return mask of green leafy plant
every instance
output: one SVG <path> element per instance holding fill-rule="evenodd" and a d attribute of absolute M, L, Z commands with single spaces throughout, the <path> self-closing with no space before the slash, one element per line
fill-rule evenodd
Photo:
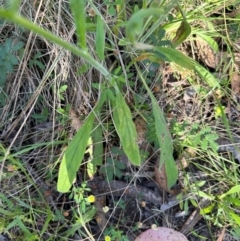
<path fill-rule="evenodd" d="M 231 226 L 232 227 L 232 231 L 234 234 L 234 236 L 238 236 L 239 239 L 238 233 L 240 222 L 240 216 L 238 211 L 240 206 L 239 196 L 240 190 L 240 185 L 235 185 L 226 192 L 220 195 L 215 196 L 203 195 L 210 200 L 211 200 L 211 204 L 207 206 L 208 207 L 202 209 L 200 213 L 207 219 L 212 221 L 216 226 L 222 227 L 226 225 L 227 224 Z"/>
<path fill-rule="evenodd" d="M 49 112 L 47 108 L 43 108 L 42 113 L 37 114 L 33 114 L 31 115 L 33 119 L 34 118 L 37 122 L 43 122 L 47 120 L 49 115 Z"/>
<path fill-rule="evenodd" d="M 205 126 L 203 127 L 196 123 L 192 125 L 186 122 L 181 124 L 177 123 L 178 122 L 173 122 L 172 125 L 172 133 L 177 135 L 179 141 L 180 140 L 181 147 L 188 147 L 199 148 L 204 151 L 206 151 L 210 148 L 212 151 L 216 152 L 218 149 L 218 145 L 216 141 L 219 137 L 217 133 L 212 130 L 210 126 Z"/>
<path fill-rule="evenodd" d="M 102 1 L 100 6 L 97 1 L 81 0 L 60 1 L 58 6 L 50 1 L 45 15 L 35 21 L 40 23 L 43 28 L 29 20 L 34 14 L 25 18 L 20 13 L 25 10 L 25 3 L 20 0 L 9 0 L 6 8 L 0 6 L 1 27 L 10 34 L 9 28 L 14 27 L 8 21 L 18 24 L 17 31 L 23 33 L 24 38 L 29 36 L 21 27 L 39 36 L 22 60 L 27 61 L 32 73 L 37 70 L 37 78 L 43 78 L 42 83 L 33 77 L 28 83 L 19 78 L 17 94 L 9 98 L 8 110 L 3 93 L 1 102 L 5 113 L 9 112 L 10 120 L 2 120 L 11 126 L 21 119 L 15 115 L 23 111 L 24 121 L 31 122 L 31 128 L 37 123 L 54 120 L 53 123 L 61 124 L 61 128 L 53 131 L 50 142 L 42 143 L 34 143 L 30 146 L 16 148 L 11 146 L 1 154 L 2 167 L 11 160 L 11 166 L 16 173 L 26 173 L 24 180 L 34 186 L 30 171 L 26 171 L 18 157 L 26 153 L 28 157 L 34 156 L 34 149 L 44 148 L 51 153 L 48 165 L 41 159 L 38 172 L 47 182 L 58 179 L 57 188 L 59 192 L 70 192 L 70 198 L 74 199 L 74 205 L 67 220 L 58 205 L 54 212 L 42 198 L 38 197 L 45 206 L 40 211 L 35 208 L 35 197 L 32 192 L 33 188 L 28 189 L 30 195 L 25 198 L 24 193 L 25 187 L 20 190 L 21 198 L 6 200 L 6 195 L 1 196 L 3 204 L 10 207 L 0 211 L 4 225 L 1 230 L 11 232 L 14 228 L 22 234 L 17 238 L 30 239 L 42 239 L 52 221 L 57 222 L 60 230 L 64 229 L 60 236 L 57 229 L 49 240 L 56 238 L 65 239 L 76 234 L 93 240 L 91 224 L 87 225 L 97 211 L 89 202 L 95 197 L 86 195 L 89 191 L 84 181 L 79 188 L 75 182 L 76 174 L 82 173 L 83 168 L 89 179 L 94 178 L 95 174 L 103 173 L 109 182 L 115 177 L 122 178 L 124 166 L 115 155 L 113 148 L 108 154 L 109 146 L 118 146 L 132 165 L 140 165 L 144 157 L 136 142 L 138 134 L 132 119 L 137 115 L 143 115 L 147 112 L 151 119 L 148 127 L 147 139 L 160 151 L 160 169 L 163 164 L 167 174 L 167 183 L 169 188 L 177 181 L 178 172 L 173 155 L 180 146 L 180 153 L 187 147 L 193 147 L 201 154 L 193 165 L 209 174 L 207 167 L 216 168 L 217 174 L 222 165 L 219 161 L 235 163 L 216 152 L 218 147 L 216 142 L 217 134 L 209 127 L 191 123 L 175 123 L 170 133 L 162 107 L 170 113 L 168 103 L 171 103 L 172 91 L 168 91 L 168 84 L 179 94 L 180 80 L 176 88 L 171 81 L 164 85 L 160 82 L 168 79 L 161 75 L 169 67 L 175 78 L 178 72 L 187 69 L 191 77 L 179 76 L 185 79 L 183 86 L 194 84 L 201 87 L 196 88 L 197 98 L 202 100 L 210 96 L 210 100 L 219 102 L 213 111 L 211 103 L 208 110 L 214 112 L 218 123 L 223 121 L 231 141 L 231 130 L 222 104 L 229 100 L 229 75 L 234 70 L 233 49 L 237 50 L 239 44 L 231 37 L 238 38 L 239 23 L 235 21 L 234 26 L 229 24 L 232 20 L 226 13 L 237 5 L 237 0 L 228 8 L 223 0 L 211 2 L 203 1 L 196 9 L 194 1 L 187 1 L 182 4 L 176 0 L 162 1 Z M 186 169 L 185 191 L 208 199 L 214 204 L 205 215 L 211 223 L 220 226 L 225 222 L 233 227 L 236 235 L 239 224 L 237 193 L 229 193 L 225 190 L 237 185 L 238 179 L 236 174 L 234 181 L 221 177 L 225 191 L 214 189 L 217 175 L 207 182 L 194 180 Z M 216 76 L 217 72 L 222 73 L 221 69 L 210 70 L 193 61 L 189 56 L 198 57 L 199 53 L 190 50 L 198 40 L 204 41 L 216 54 L 226 52 L 232 63 L 216 64 L 224 67 L 226 73 L 224 82 Z M 85 116 L 81 115 L 81 128 L 69 142 L 68 127 L 72 117 L 69 117 L 76 107 L 81 112 L 82 104 Z M 107 223 L 110 227 L 106 233 L 105 240 L 122 240 L 126 227 L 121 231 L 122 226 L 110 224 L 114 220 L 110 217 Z M 191 205 L 199 208 L 197 201 L 192 197 L 182 202 L 182 207 L 186 212 Z M 163 88 L 158 92 L 168 94 L 161 96 L 168 106 L 159 105 L 158 95 L 155 91 L 156 81 Z M 126 208 L 124 201 L 113 197 L 114 209 L 111 215 L 116 215 L 115 208 Z M 45 222 L 42 229 L 36 233 L 32 230 L 37 228 L 35 215 L 40 216 Z M 215 22 L 216 8 L 218 13 L 224 12 L 224 23 L 219 27 Z M 54 67 L 58 64 L 68 68 L 70 75 L 61 79 L 62 70 Z M 0 179 L 8 181 L 11 177 L 10 173 L 3 172 Z M 216 31 L 218 27 L 227 35 L 224 40 Z M 5 81 L 1 88 L 8 91 L 10 84 Z M 61 50 L 62 65 L 55 56 Z M 45 55 L 46 67 L 40 61 L 41 55 Z M 134 181 L 135 173 L 131 172 L 129 181 Z M 76 33 L 66 34 L 68 29 L 73 29 Z M 10 52 L 17 58 L 18 50 Z M 63 39 L 69 36 L 72 44 Z M 222 88 L 224 95 L 224 100 L 219 93 Z M 12 213 L 19 218 L 12 218 L 8 213 Z M 41 13 L 44 8 L 43 4 L 37 13 Z M 184 45 L 178 46 L 186 40 L 191 40 Z M 215 99 L 211 98 L 213 93 L 219 96 Z M 28 112 L 28 99 L 32 112 Z M 40 52 L 29 53 L 33 48 Z M 75 95 L 79 101 L 84 103 L 75 103 Z M 26 125 L 27 137 L 31 135 Z M 12 208 L 12 203 L 22 207 Z M 81 83 L 75 82 L 75 75 Z M 46 170 L 54 165 L 54 170 Z M 10 61 L 13 69 L 16 64 Z M 86 114 L 85 105 L 90 112 Z M 221 191 L 228 195 L 222 197 Z M 60 46 L 53 46 L 49 41 Z M 170 61 L 170 66 L 163 64 Z M 10 72 L 5 72 L 4 79 Z M 120 222 L 125 223 L 123 216 Z M 178 183 L 182 183 L 182 175 Z M 52 26 L 58 27 L 52 31 Z M 3 44 L 4 49 L 6 44 L 4 39 Z M 86 181 L 86 175 L 81 178 Z M 205 120 L 200 116 L 203 124 Z"/>
<path fill-rule="evenodd" d="M 126 235 L 123 234 L 123 231 L 117 229 L 119 228 L 112 226 L 110 227 L 104 232 L 105 238 L 106 241 L 109 240 L 114 240 L 125 241 L 129 241 L 129 240 Z M 107 237 L 109 238 L 106 238 Z"/>
<path fill-rule="evenodd" d="M 15 44 L 13 43 L 13 39 L 9 38 L 8 38 L 3 45 L 0 46 L 0 68 L 1 72 L 0 81 L 0 86 L 2 89 L 4 85 L 7 77 L 7 74 L 13 72 L 13 70 L 14 66 L 18 64 L 19 61 L 16 55 L 17 52 L 23 47 L 23 43 L 22 42 L 18 42 Z"/>
<path fill-rule="evenodd" d="M 43 233 L 38 234 L 33 227 L 35 225 L 31 217 L 33 212 L 37 215 L 44 212 L 38 207 L 34 207 L 30 204 L 25 200 L 24 195 L 24 190 L 22 190 L 22 197 L 7 195 L 4 194 L 4 186 L 0 195 L 1 201 L 3 205 L 0 209 L 0 214 L 3 218 L 1 225 L 1 231 L 8 234 L 11 238 L 21 240 L 42 240 L 40 238 L 45 231 L 48 224 L 51 220 L 53 216 L 53 214 L 49 207 L 40 190 L 36 186 L 34 182 L 29 175 L 26 170 L 24 166 L 19 159 L 12 155 L 8 153 L 4 146 L 0 145 L 0 155 L 1 165 L 7 164 L 9 169 L 9 173 L 4 170 L 1 176 L 1 183 L 4 183 L 5 179 L 8 180 L 8 175 L 14 175 L 10 172 L 16 173 L 16 175 L 20 173 L 24 173 L 24 178 L 26 178 L 29 183 L 33 185 L 38 193 L 38 197 L 43 201 L 41 208 L 43 208 L 46 216 L 45 223 L 44 223 L 42 232 Z M 18 230 L 20 234 L 18 237 L 14 237 L 12 230 Z M 7 160 L 3 164 L 3 157 L 7 155 Z M 15 153 L 16 157 L 20 153 Z"/>
<path fill-rule="evenodd" d="M 45 30 L 18 14 L 17 12 L 20 1 L 14 0 L 9 2 L 8 9 L 0 8 L 0 16 L 29 30 L 60 46 L 85 60 L 93 67 L 100 71 L 100 72 L 114 89 L 114 96 L 112 96 L 111 107 L 113 110 L 113 122 L 125 153 L 133 165 L 140 165 L 141 159 L 138 147 L 136 142 L 137 136 L 130 109 L 125 100 L 120 83 L 124 79 L 113 75 L 98 61 L 93 58 L 90 54 L 86 42 L 87 26 L 85 11 L 86 1 L 70 0 L 70 6 L 75 22 L 76 32 L 78 39 L 77 46 L 69 43 L 63 40 L 59 37 Z M 141 10 L 136 10 L 125 24 L 126 28 L 126 37 L 127 47 L 144 51 L 149 49 L 157 53 L 164 55 L 167 61 L 174 62 L 186 68 L 194 69 L 194 65 L 192 60 L 184 55 L 179 51 L 171 47 L 156 46 L 147 44 L 147 41 L 153 32 L 160 27 L 158 26 L 164 23 L 170 11 L 175 5 L 177 1 L 173 0 L 164 5 L 153 4 L 146 9 L 146 3 Z M 83 158 L 88 141 L 92 131 L 95 114 L 101 111 L 102 106 L 107 100 L 107 90 L 100 92 L 99 100 L 81 128 L 71 141 L 63 156 L 60 166 L 57 189 L 61 192 L 68 192 L 71 187 Z M 162 111 L 140 72 L 138 67 L 135 63 L 134 65 L 140 78 L 151 99 L 158 141 L 161 148 L 161 159 L 160 167 L 165 164 L 169 187 L 175 183 L 178 176 L 174 160 L 172 155 L 173 153 L 172 141 Z M 96 51 L 100 60 L 103 60 L 104 56 L 105 23 L 102 21 L 101 14 L 92 3 L 91 5 L 98 16 L 96 26 L 97 32 Z M 174 42 L 178 44 L 186 38 L 190 32 L 186 20 L 183 26 L 189 30 L 181 40 Z M 120 4 L 119 6 L 124 12 L 124 6 Z M 124 77 L 125 85 L 128 83 Z M 128 66 L 128 70 L 133 63 L 133 62 Z M 119 14 L 124 18 L 125 14 Z M 145 19 L 147 24 L 143 24 Z M 179 36 L 181 36 L 181 30 Z"/>
<path fill-rule="evenodd" d="M 74 216 L 75 220 L 75 225 L 69 230 L 68 231 L 66 236 L 69 237 L 69 236 L 74 234 L 80 227 L 84 227 L 85 230 L 88 235 L 89 238 L 90 236 L 92 240 L 94 240 L 92 236 L 88 230 L 86 226 L 86 223 L 93 219 L 94 215 L 95 215 L 96 211 L 95 207 L 90 204 L 94 202 L 95 202 L 95 198 L 93 195 L 87 196 L 86 192 L 89 192 L 90 190 L 87 186 L 87 182 L 83 182 L 80 187 L 73 187 L 72 191 L 69 197 L 74 199 L 77 204 L 77 209 L 72 209 Z"/>
<path fill-rule="evenodd" d="M 32 58 L 29 62 L 29 67 L 33 67 L 38 66 L 42 71 L 45 67 L 42 62 L 41 62 L 38 60 L 41 56 L 42 55 L 41 52 L 38 52 L 34 55 L 33 60 Z"/>
<path fill-rule="evenodd" d="M 17 52 L 22 49 L 23 45 L 23 43 L 19 41 L 20 42 L 14 43 L 12 38 L 7 38 L 5 42 L 0 47 L 0 73 L 1 71 L 0 80 L 0 89 L 4 88 L 7 77 L 8 74 L 13 72 L 14 66 L 16 66 L 18 64 L 19 60 L 17 57 Z M 3 107 L 6 98 L 2 90 L 1 90 L 0 95 L 0 103 Z"/>
<path fill-rule="evenodd" d="M 103 173 L 108 181 L 112 181 L 114 177 L 115 176 L 119 178 L 121 178 L 123 175 L 122 171 L 125 167 L 125 165 L 119 161 L 116 161 L 111 158 L 107 158 L 106 163 L 105 165 L 101 167 L 100 172 Z"/>
<path fill-rule="evenodd" d="M 87 187 L 87 183 L 85 182 L 83 182 L 80 187 L 73 187 L 71 194 L 69 196 L 70 199 L 74 199 L 77 204 L 78 204 L 80 209 L 82 213 L 85 213 L 87 211 L 87 207 L 88 207 L 91 201 L 90 199 L 89 201 L 89 197 L 86 197 L 86 192 L 92 191 Z M 93 201 L 94 202 L 95 198 Z"/>

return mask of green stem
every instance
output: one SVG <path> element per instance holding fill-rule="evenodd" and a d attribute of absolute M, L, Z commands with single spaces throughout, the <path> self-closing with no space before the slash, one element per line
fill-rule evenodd
<path fill-rule="evenodd" d="M 110 74 L 106 68 L 98 62 L 86 51 L 80 49 L 74 45 L 67 42 L 62 39 L 61 38 L 42 28 L 25 18 L 16 14 L 15 12 L 1 8 L 0 9 L 0 18 L 4 18 L 31 31 L 32 31 L 38 35 L 62 47 L 67 50 L 71 51 L 74 54 L 80 57 L 81 57 L 89 63 L 95 68 L 101 72 L 104 76 L 110 79 Z"/>
<path fill-rule="evenodd" d="M 186 20 L 186 17 L 179 3 L 177 3 L 177 6 L 183 18 L 183 20 Z"/>

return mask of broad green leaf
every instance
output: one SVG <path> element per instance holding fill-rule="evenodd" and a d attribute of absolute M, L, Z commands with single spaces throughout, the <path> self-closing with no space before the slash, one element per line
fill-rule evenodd
<path fill-rule="evenodd" d="M 231 232 L 232 235 L 238 240 L 240 237 L 240 227 L 234 227 Z"/>
<path fill-rule="evenodd" d="M 189 36 L 191 32 L 191 28 L 189 24 L 186 20 L 183 20 L 181 23 L 180 27 L 178 28 L 176 32 L 176 36 L 174 38 L 172 42 L 174 47 L 176 47 L 181 44 L 184 40 L 186 40 L 188 36 Z"/>
<path fill-rule="evenodd" d="M 155 122 L 155 127 L 158 140 L 161 149 L 160 154 L 160 165 L 159 165 L 161 168 L 161 165 L 165 165 L 165 169 L 166 171 L 168 188 L 170 189 L 176 182 L 178 177 L 178 172 L 175 161 L 173 157 L 173 146 L 171 136 L 163 114 L 155 97 L 151 94 L 151 98 L 153 111 Z"/>
<path fill-rule="evenodd" d="M 179 51 L 175 49 L 171 48 L 167 48 L 158 46 L 154 48 L 155 50 L 160 52 L 162 54 L 167 57 L 168 61 L 173 62 L 174 62 L 179 65 L 183 67 L 188 69 L 193 70 L 195 66 L 193 60 Z"/>
<path fill-rule="evenodd" d="M 60 166 L 58 177 L 57 189 L 58 191 L 63 193 L 68 192 L 73 183 L 74 180 L 76 176 L 76 172 L 77 172 L 83 159 L 91 132 L 94 119 L 94 113 L 91 113 L 88 117 L 83 125 L 78 132 L 74 137 L 67 148 L 63 156 Z"/>
<path fill-rule="evenodd" d="M 93 137 L 93 161 L 95 165 L 97 165 L 101 166 L 103 161 L 103 140 L 102 131 L 102 127 L 98 122 L 94 123 L 93 128 L 92 139 Z"/>
<path fill-rule="evenodd" d="M 94 113 L 98 111 L 106 100 L 106 95 L 107 95 L 104 91 L 100 94 L 100 98 L 98 102 L 94 108 L 94 112 L 93 112 L 90 113 L 82 127 L 80 129 L 74 137 L 67 148 L 66 149 L 61 162 L 59 171 L 58 176 L 57 190 L 60 192 L 68 192 L 75 178 L 77 172 L 79 168 L 85 153 L 88 142 L 92 128 L 93 123 L 94 119 Z"/>
<path fill-rule="evenodd" d="M 163 15 L 165 14 L 162 9 L 153 8 L 150 8 L 146 9 L 142 9 L 136 13 L 134 13 L 128 22 L 126 26 L 126 36 L 129 40 L 130 42 L 134 43 L 135 41 L 135 35 L 140 33 L 143 27 L 144 19 L 144 18 L 149 17 L 155 15 Z"/>
<path fill-rule="evenodd" d="M 137 134 L 135 126 L 133 122 L 132 117 L 130 110 L 125 101 L 121 93 L 117 87 L 116 88 L 116 101 L 115 105 L 116 107 L 113 112 L 113 118 L 115 127 L 118 134 L 125 153 L 131 162 L 135 165 L 140 165 L 141 159 L 138 146 L 137 143 Z"/>
<path fill-rule="evenodd" d="M 197 181 L 195 185 L 195 186 L 200 187 L 204 186 L 206 183 L 206 181 Z"/>
<path fill-rule="evenodd" d="M 100 16 L 98 16 L 97 21 L 96 38 L 95 44 L 96 50 L 97 53 L 100 60 L 104 60 L 104 56 L 105 42 L 105 32 L 104 25 L 103 21 Z"/>
<path fill-rule="evenodd" d="M 191 198 L 190 201 L 193 206 L 197 208 L 199 207 L 199 203 L 197 202 L 195 202 L 197 201 Z"/>
<path fill-rule="evenodd" d="M 87 51 L 86 36 L 86 25 L 85 6 L 85 0 L 70 0 L 70 5 L 76 28 L 76 32 L 78 37 L 78 44 L 80 48 Z"/>
<path fill-rule="evenodd" d="M 218 197 L 221 199 L 223 199 L 225 196 L 233 194 L 240 192 L 240 185 L 235 185 L 237 186 L 232 187 L 230 190 L 223 194 Z"/>
<path fill-rule="evenodd" d="M 166 122 L 162 111 L 158 104 L 157 100 L 154 96 L 146 83 L 145 79 L 144 79 L 141 74 L 140 77 L 151 99 L 153 112 L 155 121 L 155 127 L 156 133 L 161 150 L 160 159 L 160 163 L 159 167 L 161 168 L 162 165 L 165 165 L 165 168 L 167 176 L 167 180 L 168 188 L 170 189 L 176 182 L 178 178 L 178 172 L 176 164 L 173 157 L 173 146 L 171 136 Z M 137 65 L 135 64 L 136 68 L 138 69 Z M 140 73 L 139 70 L 138 73 Z"/>

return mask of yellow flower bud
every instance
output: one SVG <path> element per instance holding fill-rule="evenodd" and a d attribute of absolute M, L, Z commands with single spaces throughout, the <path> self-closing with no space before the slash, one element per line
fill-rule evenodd
<path fill-rule="evenodd" d="M 105 236 L 105 241 L 111 241 L 111 237 L 109 236 Z"/>
<path fill-rule="evenodd" d="M 91 203 L 95 202 L 96 199 L 94 195 L 90 195 L 91 196 L 88 196 L 87 200 L 89 200 L 87 201 Z"/>

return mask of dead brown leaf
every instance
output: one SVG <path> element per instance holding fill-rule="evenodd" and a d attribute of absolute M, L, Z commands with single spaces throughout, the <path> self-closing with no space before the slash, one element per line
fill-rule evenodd
<path fill-rule="evenodd" d="M 165 165 L 161 165 L 163 166 L 159 169 L 158 165 L 156 165 L 155 168 L 155 179 L 159 186 L 161 188 L 165 191 L 168 192 L 169 190 L 167 184 L 167 178 L 166 174 Z"/>
<path fill-rule="evenodd" d="M 221 232 L 221 233 L 218 238 L 217 241 L 223 241 L 224 240 L 225 230 L 226 232 L 226 227 L 224 227 L 222 231 Z"/>
<path fill-rule="evenodd" d="M 191 148 L 188 148 L 184 150 L 181 154 L 176 161 L 176 163 L 178 167 L 179 170 L 182 170 L 188 167 L 188 161 L 189 159 L 194 157 L 195 155 L 196 157 L 196 152 L 195 150 Z"/>
<path fill-rule="evenodd" d="M 219 56 L 215 53 L 214 52 L 212 48 L 211 48 L 207 42 L 199 38 L 198 37 L 195 41 L 196 47 L 196 51 L 199 56 L 199 57 L 203 63 L 204 63 L 208 66 L 212 68 L 216 68 L 219 65 L 220 61 Z"/>
<path fill-rule="evenodd" d="M 155 180 L 161 189 L 165 191 L 174 195 L 178 194 L 181 191 L 178 189 L 169 189 L 168 186 L 167 181 L 167 177 L 166 173 L 165 164 L 163 164 L 159 169 L 159 164 L 158 162 L 155 166 Z"/>
<path fill-rule="evenodd" d="M 232 94 L 234 96 L 238 95 L 240 92 L 240 75 L 236 70 L 230 77 L 231 84 Z"/>
<path fill-rule="evenodd" d="M 70 117 L 72 121 L 71 122 L 71 126 L 74 131 L 78 131 L 80 128 L 82 124 L 80 120 L 78 114 L 77 116 L 76 110 L 75 112 L 72 108 L 69 113 Z"/>
<path fill-rule="evenodd" d="M 146 136 L 145 138 L 146 130 L 146 124 L 147 124 L 145 120 L 140 116 L 137 116 L 134 122 L 136 128 L 137 134 L 137 143 L 140 149 L 145 149 L 148 142 L 147 141 Z"/>
<path fill-rule="evenodd" d="M 240 53 L 234 53 L 234 61 L 236 65 L 240 66 Z"/>
<path fill-rule="evenodd" d="M 98 196 L 100 197 L 96 197 L 96 201 L 95 201 L 94 205 L 96 209 L 96 213 L 95 218 L 99 226 L 103 231 L 107 223 L 107 218 L 106 220 L 105 214 L 103 210 L 103 209 L 106 205 L 106 196 Z"/>
<path fill-rule="evenodd" d="M 7 168 L 8 172 L 13 172 L 17 170 L 17 166 L 13 165 L 8 165 Z"/>

